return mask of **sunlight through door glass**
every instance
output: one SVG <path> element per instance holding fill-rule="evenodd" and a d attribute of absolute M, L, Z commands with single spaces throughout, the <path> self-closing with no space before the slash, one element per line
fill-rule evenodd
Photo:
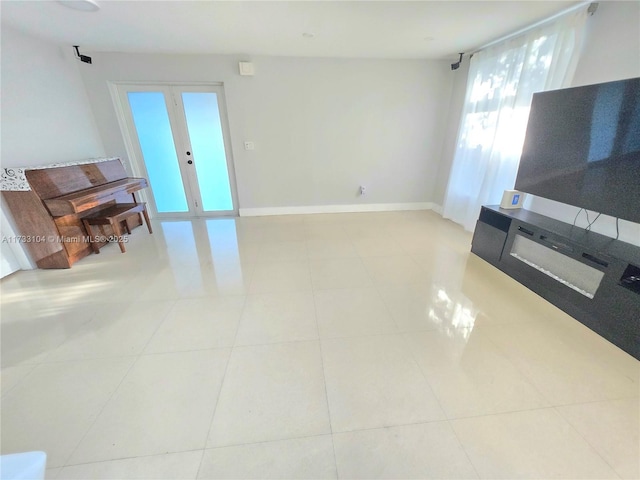
<path fill-rule="evenodd" d="M 158 213 L 166 213 L 185 212 L 189 211 L 184 189 L 164 96 L 163 92 L 128 92 L 128 98 L 142 152 Z"/>
<path fill-rule="evenodd" d="M 204 211 L 230 211 L 234 209 L 231 193 L 218 101 L 217 93 L 188 93 L 184 92 L 182 97 L 193 156 Z"/>

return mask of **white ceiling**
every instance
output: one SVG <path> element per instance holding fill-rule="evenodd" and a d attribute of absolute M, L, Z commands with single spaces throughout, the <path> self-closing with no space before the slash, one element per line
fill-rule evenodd
<path fill-rule="evenodd" d="M 79 44 L 82 52 L 130 52 L 198 54 L 204 53 L 320 57 L 451 59 L 457 52 L 468 52 L 491 41 L 550 16 L 580 2 L 570 1 L 244 1 L 128 1 L 98 0 L 101 10 L 91 13 L 72 10 L 54 1 L 1 0 L 2 25 L 9 25 L 23 32 L 57 43 L 69 45 Z M 313 38 L 304 37 L 303 33 L 313 33 Z"/>

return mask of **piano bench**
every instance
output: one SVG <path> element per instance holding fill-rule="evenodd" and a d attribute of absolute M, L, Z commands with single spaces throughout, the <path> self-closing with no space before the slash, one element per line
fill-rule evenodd
<path fill-rule="evenodd" d="M 121 223 L 131 216 L 137 214 L 142 213 L 148 229 L 149 233 L 153 234 L 146 207 L 146 203 L 143 202 L 139 203 L 118 203 L 97 211 L 90 215 L 82 218 L 82 220 L 89 237 L 92 237 L 91 225 L 110 225 L 114 235 L 116 236 L 121 252 L 125 253 L 125 246 L 122 237 Z M 97 242 L 90 241 L 93 250 L 97 255 L 100 248 Z M 129 228 L 125 221 L 125 230 L 130 234 Z"/>

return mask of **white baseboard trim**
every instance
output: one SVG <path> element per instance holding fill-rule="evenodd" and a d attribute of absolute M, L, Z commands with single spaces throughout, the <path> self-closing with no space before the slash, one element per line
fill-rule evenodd
<path fill-rule="evenodd" d="M 430 202 L 417 202 L 415 203 L 366 204 L 336 205 L 302 206 L 290 207 L 243 208 L 239 208 L 239 216 L 243 217 L 256 216 L 290 215 L 301 214 L 340 213 L 374 212 L 391 211 L 416 210 L 431 210 L 436 205 Z"/>
<path fill-rule="evenodd" d="M 438 213 L 441 217 L 443 213 L 443 209 L 442 205 L 439 205 L 434 203 L 432 206 L 431 210 L 432 210 L 436 213 Z"/>

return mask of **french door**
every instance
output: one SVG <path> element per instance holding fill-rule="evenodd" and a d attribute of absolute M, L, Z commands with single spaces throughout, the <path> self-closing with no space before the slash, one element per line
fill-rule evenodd
<path fill-rule="evenodd" d="M 117 91 L 129 142 L 137 169 L 148 179 L 151 189 L 145 196 L 153 215 L 160 217 L 181 217 L 237 215 L 237 197 L 223 89 L 221 85 L 194 86 L 162 85 L 117 84 Z"/>

